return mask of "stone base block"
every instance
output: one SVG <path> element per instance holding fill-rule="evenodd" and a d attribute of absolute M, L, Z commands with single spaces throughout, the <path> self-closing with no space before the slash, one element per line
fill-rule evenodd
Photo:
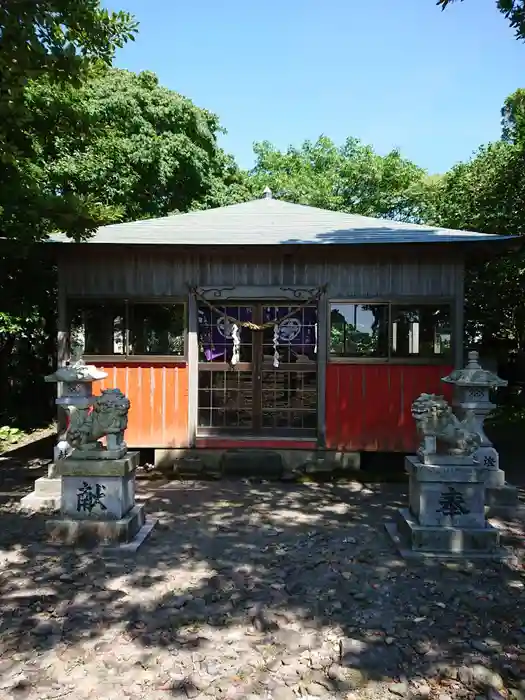
<path fill-rule="evenodd" d="M 420 526 L 441 528 L 445 526 L 456 528 L 483 528 L 485 523 L 484 508 L 485 488 L 483 483 L 456 483 L 418 482 L 411 475 L 409 487 L 409 497 L 410 509 Z"/>
<path fill-rule="evenodd" d="M 135 480 L 133 475 L 128 475 L 124 477 L 106 476 L 95 477 L 87 476 L 78 477 L 66 476 L 62 477 L 63 486 L 61 502 L 61 514 L 67 518 L 82 520 L 120 520 L 133 507 L 135 500 Z"/>
<path fill-rule="evenodd" d="M 402 556 L 408 558 L 418 558 L 429 557 L 433 558 L 507 560 L 512 557 L 499 543 L 500 535 L 498 530 L 487 523 L 483 528 L 427 527 L 418 524 L 407 509 L 399 509 L 395 522 L 386 524 L 387 531 L 393 540 Z"/>
<path fill-rule="evenodd" d="M 412 549 L 420 551 L 443 552 L 459 554 L 470 551 L 491 551 L 499 546 L 499 531 L 487 523 L 484 527 L 468 528 L 457 527 L 425 526 L 418 524 L 408 509 L 401 509 L 398 514 L 397 523 L 398 529 L 410 544 Z"/>
<path fill-rule="evenodd" d="M 519 492 L 518 488 L 507 483 L 499 487 L 487 487 L 485 499 L 486 507 L 485 509 L 487 517 L 496 517 L 511 518 L 515 516 L 520 509 Z"/>
<path fill-rule="evenodd" d="M 143 505 L 136 505 L 123 519 L 110 521 L 80 520 L 66 518 L 53 520 L 49 520 L 46 524 L 46 530 L 52 544 L 80 545 L 92 548 L 99 546 L 116 548 L 120 550 L 135 551 L 155 526 L 155 520 L 146 522 Z"/>
<path fill-rule="evenodd" d="M 127 445 L 123 445 L 115 449 L 108 449 L 104 447 L 97 449 L 73 449 L 69 458 L 85 461 L 98 460 L 117 460 L 123 458 L 127 452 Z"/>
<path fill-rule="evenodd" d="M 415 459 L 419 463 L 426 466 L 441 466 L 464 467 L 471 467 L 476 466 L 476 464 L 473 456 L 445 454 L 427 454 L 419 449 L 415 457 L 411 457 L 408 459 Z"/>
<path fill-rule="evenodd" d="M 61 465 L 62 477 L 61 515 L 66 518 L 97 521 L 108 520 L 120 520 L 130 511 L 135 501 L 135 471 L 139 461 L 139 453 L 130 451 L 123 459 L 94 461 L 66 458 Z"/>
<path fill-rule="evenodd" d="M 503 487 L 505 484 L 505 472 L 500 469 L 495 470 L 487 470 L 486 474 L 485 483 L 487 489 L 493 487 Z"/>
<path fill-rule="evenodd" d="M 518 488 L 510 484 L 506 483 L 500 487 L 488 488 L 486 490 L 486 505 L 497 505 L 518 507 L 520 503 L 519 500 L 519 492 Z"/>
<path fill-rule="evenodd" d="M 405 460 L 405 468 L 409 475 L 409 505 L 416 522 L 421 526 L 442 528 L 449 527 L 462 529 L 483 528 L 485 524 L 484 508 L 485 498 L 485 473 L 477 467 L 452 465 L 442 466 L 422 464 L 417 457 L 409 456 Z"/>
<path fill-rule="evenodd" d="M 42 477 L 35 481 L 33 492 L 23 497 L 20 503 L 22 509 L 30 511 L 47 510 L 49 509 L 56 510 L 60 509 L 62 489 L 60 477 L 56 478 Z"/>
<path fill-rule="evenodd" d="M 129 474 L 134 473 L 139 463 L 140 453 L 137 451 L 130 451 L 123 457 L 113 460 L 103 459 L 99 460 L 91 459 L 76 459 L 72 456 L 65 459 L 61 462 L 60 473 L 64 476 L 126 476 Z"/>

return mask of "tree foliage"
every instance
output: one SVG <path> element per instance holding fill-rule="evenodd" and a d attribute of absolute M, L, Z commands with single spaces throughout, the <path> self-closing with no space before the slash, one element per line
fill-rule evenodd
<path fill-rule="evenodd" d="M 481 148 L 471 161 L 459 164 L 453 168 L 441 180 L 436 200 L 436 218 L 440 225 L 459 229 L 474 230 L 489 233 L 523 235 L 525 231 L 525 221 L 522 214 L 525 209 L 525 157 L 521 145 L 500 141 Z M 480 342 L 487 349 L 497 354 L 525 350 L 525 307 L 522 302 L 525 285 L 525 255 L 518 250 L 492 260 L 486 263 L 469 267 L 466 288 L 466 311 L 467 333 L 470 342 Z"/>
<path fill-rule="evenodd" d="M 87 126 L 81 135 L 72 130 L 48 139 L 45 156 L 47 177 L 62 194 L 83 201 L 90 199 L 113 220 L 130 220 L 162 216 L 174 211 L 185 211 L 204 201 L 214 204 L 228 202 L 230 186 L 233 190 L 236 178 L 240 178 L 235 165 L 216 144 L 220 125 L 215 115 L 194 105 L 190 100 L 175 92 L 159 85 L 157 77 L 151 72 L 136 74 L 124 70 L 100 69 L 90 76 L 80 88 L 72 88 L 64 106 L 62 90 L 47 81 L 33 83 L 30 93 L 33 110 L 44 123 L 54 120 L 58 109 L 66 119 L 68 106 L 74 102 L 76 115 Z"/>
<path fill-rule="evenodd" d="M 145 71 L 139 75 L 93 63 L 80 82 L 58 83 L 46 75 L 27 83 L 23 99 L 30 110 L 35 154 L 15 162 L 18 172 L 31 173 L 34 196 L 27 211 L 21 204 L 22 189 L 5 204 L 2 219 L 4 233 L 7 237 L 0 260 L 0 362 L 10 378 L 0 373 L 0 386 L 4 399 L 0 404 L 7 412 L 1 422 L 10 422 L 13 402 L 20 407 L 28 382 L 20 382 L 18 393 L 12 383 L 18 371 L 38 357 L 48 357 L 47 334 L 42 332 L 42 318 L 48 333 L 54 322 L 54 283 L 49 269 L 44 269 L 31 251 L 31 244 L 58 228 L 78 240 L 82 240 L 98 225 L 115 221 L 162 216 L 172 212 L 242 201 L 250 197 L 247 177 L 217 145 L 220 126 L 216 115 L 197 107 L 188 99 L 159 85 L 156 75 Z M 34 355 L 28 354 L 26 336 Z"/>
<path fill-rule="evenodd" d="M 507 142 L 517 144 L 524 148 L 525 144 L 525 89 L 519 88 L 506 99 L 501 111 L 502 121 L 502 139 Z"/>
<path fill-rule="evenodd" d="M 496 0 L 496 4 L 499 10 L 509 21 L 510 25 L 515 31 L 517 39 L 525 39 L 525 0 Z M 438 0 L 437 3 L 442 9 L 459 0 Z"/>
<path fill-rule="evenodd" d="M 56 274 L 51 260 L 14 245 L 4 245 L 0 250 L 0 425 L 15 423 L 17 427 L 40 427 L 50 422 L 54 414 L 53 405 L 53 389 L 42 380 L 56 362 Z"/>
<path fill-rule="evenodd" d="M 254 148 L 257 159 L 251 175 L 254 190 L 260 192 L 268 185 L 275 196 L 293 202 L 334 210 L 347 211 L 364 215 L 411 221 L 423 220 L 431 203 L 429 182 L 425 171 L 403 157 L 395 150 L 384 156 L 377 155 L 372 148 L 353 138 L 348 138 L 342 146 L 335 145 L 329 138 L 321 137 L 315 142 L 306 141 L 298 148 L 290 147 L 282 153 L 267 142 L 257 143 Z"/>
<path fill-rule="evenodd" d="M 58 228 L 74 235 L 93 229 L 98 222 L 112 216 L 89 196 L 84 198 L 60 191 L 49 177 L 47 155 L 50 142 L 76 133 L 80 136 L 86 126 L 70 88 L 79 85 L 96 63 L 110 63 L 115 49 L 133 36 L 136 26 L 131 16 L 123 12 L 113 13 L 101 8 L 99 0 L 4 0 L 0 5 L 0 205 L 1 237 L 27 242 L 43 239 L 50 231 Z M 58 105 L 51 103 L 47 121 L 36 114 L 30 92 L 34 82 L 42 79 L 63 89 Z M 63 122 L 58 119 L 63 116 L 67 117 Z"/>
<path fill-rule="evenodd" d="M 63 190 L 53 178 L 51 165 L 55 151 L 64 140 L 83 140 L 90 129 L 90 116 L 83 108 L 76 91 L 85 79 L 97 66 L 110 64 L 115 50 L 133 36 L 137 25 L 128 13 L 105 11 L 98 0 L 1 0 L 0 5 L 0 371 L 0 414 L 8 421 L 16 414 L 20 418 L 24 408 L 36 410 L 36 404 L 45 392 L 34 392 L 34 384 L 48 368 L 54 343 L 54 275 L 52 264 L 44 264 L 31 245 L 43 239 L 53 230 L 60 229 L 78 237 L 95 228 L 98 223 L 111 219 L 115 212 L 109 210 L 90 193 L 82 196 Z M 45 84 L 54 91 L 45 109 L 34 102 L 35 84 Z"/>
<path fill-rule="evenodd" d="M 211 165 L 208 189 L 201 199 L 193 201 L 191 208 L 195 210 L 241 203 L 258 197 L 261 193 L 256 188 L 256 184 L 246 171 L 240 169 L 232 155 L 225 153 L 222 149 L 218 149 Z"/>

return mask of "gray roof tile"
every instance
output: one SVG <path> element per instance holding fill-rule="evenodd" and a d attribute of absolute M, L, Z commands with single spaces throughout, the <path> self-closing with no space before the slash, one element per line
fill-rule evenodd
<path fill-rule="evenodd" d="M 88 242 L 106 244 L 187 245 L 237 245 L 332 244 L 374 244 L 444 242 L 478 242 L 503 240 L 511 237 L 446 229 L 379 219 L 289 203 L 271 198 L 263 198 L 239 204 L 218 208 L 173 215 L 161 218 L 109 225 L 100 228 Z M 69 240 L 62 233 L 49 238 L 53 242 L 65 242 Z"/>

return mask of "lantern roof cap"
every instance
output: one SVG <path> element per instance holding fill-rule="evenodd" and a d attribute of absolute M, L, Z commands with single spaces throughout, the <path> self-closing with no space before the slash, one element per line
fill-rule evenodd
<path fill-rule="evenodd" d="M 468 360 L 465 368 L 453 370 L 450 374 L 442 379 L 443 382 L 462 387 L 484 387 L 491 388 L 507 386 L 508 382 L 489 370 L 483 369 L 479 362 L 479 353 L 471 350 L 468 354 Z"/>
<path fill-rule="evenodd" d="M 74 362 L 58 368 L 55 372 L 44 377 L 46 382 L 66 382 L 70 383 L 77 382 L 91 382 L 103 379 L 107 377 L 107 373 L 99 369 L 93 365 L 86 365 L 82 359 L 79 359 Z"/>

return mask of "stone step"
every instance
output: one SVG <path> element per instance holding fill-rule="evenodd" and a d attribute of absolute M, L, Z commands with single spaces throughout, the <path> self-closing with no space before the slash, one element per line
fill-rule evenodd
<path fill-rule="evenodd" d="M 22 498 L 20 504 L 22 510 L 33 512 L 44 510 L 58 510 L 60 507 L 62 487 L 60 478 L 39 477 L 34 483 L 34 491 Z"/>
<path fill-rule="evenodd" d="M 61 491 L 61 481 L 60 477 L 48 478 L 50 477 L 42 477 L 35 480 L 34 485 L 34 494 L 41 497 L 47 496 L 56 497 L 60 497 Z"/>
<path fill-rule="evenodd" d="M 31 493 L 21 499 L 20 504 L 21 511 L 33 512 L 44 511 L 58 511 L 60 508 L 60 504 L 61 500 L 60 496 L 52 497 L 54 496 L 40 496 L 33 493 Z"/>

